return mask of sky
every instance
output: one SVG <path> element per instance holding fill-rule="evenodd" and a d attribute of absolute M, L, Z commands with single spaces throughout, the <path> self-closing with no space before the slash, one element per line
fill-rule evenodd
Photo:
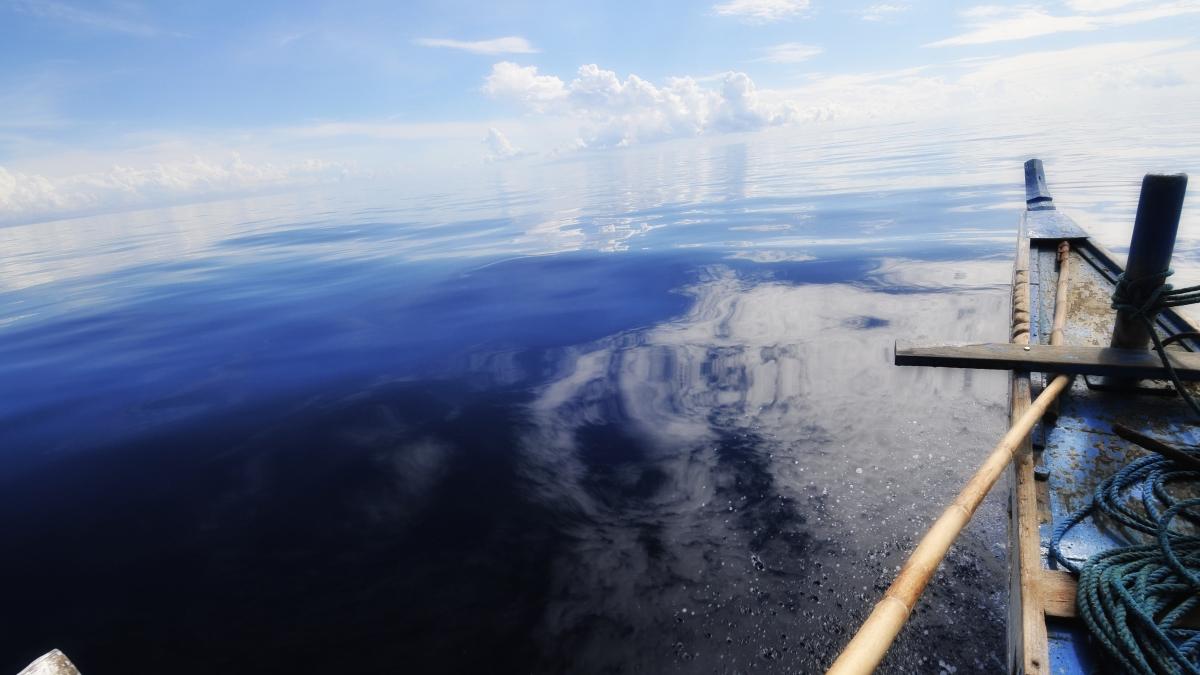
<path fill-rule="evenodd" d="M 535 163 L 677 139 L 704 139 L 776 128 L 819 129 L 824 126 L 999 119 L 1039 120 L 1167 108 L 1200 112 L 1200 0 L 1076 0 L 998 5 L 930 1 L 852 2 L 769 0 L 558 2 L 325 2 L 312 0 L 182 3 L 129 0 L 0 0 L 0 224 L 312 185 L 514 163 Z"/>

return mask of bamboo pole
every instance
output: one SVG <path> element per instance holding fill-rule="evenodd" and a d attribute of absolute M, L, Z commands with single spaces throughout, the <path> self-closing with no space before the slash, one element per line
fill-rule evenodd
<path fill-rule="evenodd" d="M 901 629 L 930 579 L 961 531 L 1014 456 L 1031 429 L 1070 382 L 1070 376 L 1059 375 L 1052 380 L 1017 420 L 994 448 L 982 465 L 924 536 L 884 595 L 850 642 L 827 671 L 828 675 L 854 675 L 870 673 L 876 668 Z M 1055 311 L 1055 325 L 1059 324 L 1060 316 L 1065 323 L 1067 274 L 1060 274 Z"/>
<path fill-rule="evenodd" d="M 1050 338 L 1050 345 L 1063 345 L 1068 301 L 1067 297 L 1070 259 L 1070 243 L 1065 240 L 1059 243 L 1057 254 L 1058 268 L 1058 276 L 1055 301 L 1055 313 Z M 1059 405 L 1057 399 L 1048 410 L 1046 422 L 1051 425 L 1055 423 L 1059 415 Z"/>
<path fill-rule="evenodd" d="M 1066 321 L 1067 296 L 1069 272 L 1070 248 L 1069 242 L 1065 240 L 1059 243 L 1058 254 L 1059 269 L 1055 303 L 1055 314 L 1050 339 L 1050 345 L 1061 345 L 1063 341 L 1063 333 Z"/>

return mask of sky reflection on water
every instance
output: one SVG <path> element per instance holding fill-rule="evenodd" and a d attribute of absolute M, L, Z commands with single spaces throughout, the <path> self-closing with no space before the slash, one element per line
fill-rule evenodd
<path fill-rule="evenodd" d="M 919 535 L 1004 428 L 1005 378 L 1001 374 L 897 368 L 890 365 L 893 340 L 999 340 L 1006 336 L 1008 283 L 1024 150 L 1039 138 L 949 130 L 936 148 L 900 129 L 884 129 L 876 143 L 839 138 L 789 140 L 773 133 L 707 145 L 669 144 L 561 161 L 539 170 L 498 167 L 486 186 L 409 196 L 376 191 L 278 196 L 2 228 L 0 270 L 0 422 L 4 451 L 0 524 L 12 552 L 3 564 L 0 669 L 13 671 L 51 646 L 65 649 L 86 672 L 348 671 L 637 672 L 810 672 L 827 665 Z M 1003 664 L 1003 511 L 992 498 L 970 527 L 886 663 L 895 671 L 931 671 L 939 661 L 972 671 Z M 1139 174 L 1074 141 L 1049 148 L 1050 185 L 1084 225 L 1116 249 L 1130 222 Z M 1185 278 L 1196 273 L 1197 230 L 1188 211 L 1177 264 Z M 1186 149 L 1149 144 L 1143 161 L 1181 162 Z"/>

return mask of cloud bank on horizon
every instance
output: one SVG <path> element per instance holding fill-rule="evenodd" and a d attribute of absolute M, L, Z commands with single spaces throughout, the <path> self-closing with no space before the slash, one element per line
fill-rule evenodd
<path fill-rule="evenodd" d="M 221 161 L 211 161 L 199 157 L 142 168 L 114 166 L 104 171 L 68 174 L 54 179 L 42 175 L 11 171 L 0 165 L 0 217 L 24 214 L 56 215 L 138 208 L 151 203 L 166 203 L 181 198 L 234 196 L 345 180 L 356 173 L 356 167 L 313 159 L 284 164 L 247 162 L 235 151 Z"/>
<path fill-rule="evenodd" d="M 638 142 L 724 131 L 746 131 L 793 122 L 799 118 L 800 110 L 788 101 L 771 102 L 761 99 L 752 80 L 745 73 L 728 72 L 715 77 L 715 86 L 705 86 L 691 77 L 671 78 L 660 87 L 632 74 L 623 80 L 614 72 L 592 64 L 581 66 L 569 84 L 553 75 L 539 75 L 536 66 L 523 66 L 507 61 L 494 64 L 482 90 L 493 97 L 510 99 L 523 103 L 531 112 L 569 116 L 584 121 L 576 145 L 583 148 L 624 147 Z"/>
<path fill-rule="evenodd" d="M 0 223 L 336 182 L 361 176 L 529 161 L 666 140 L 825 124 L 936 120 L 997 115 L 1015 108 L 1032 115 L 1146 105 L 1194 111 L 1200 104 L 1200 0 L 1063 0 L 1038 4 L 960 6 L 951 2 L 863 2 L 857 6 L 805 0 L 729 0 L 699 7 L 681 0 L 673 6 L 626 2 L 581 7 L 489 5 L 472 16 L 458 16 L 435 5 L 368 5 L 357 18 L 322 0 L 272 1 L 258 11 L 230 2 L 199 10 L 125 3 L 87 7 L 73 0 L 0 0 Z"/>

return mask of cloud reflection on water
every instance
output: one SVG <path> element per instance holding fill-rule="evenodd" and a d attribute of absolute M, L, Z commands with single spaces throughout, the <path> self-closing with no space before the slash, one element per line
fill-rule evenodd
<path fill-rule="evenodd" d="M 543 501 L 572 516 L 568 550 L 555 561 L 553 591 L 541 628 L 544 647 L 561 661 L 592 673 L 623 666 L 654 672 L 762 667 L 788 672 L 822 668 L 843 639 L 840 629 L 861 611 L 865 597 L 854 585 L 873 586 L 897 560 L 896 535 L 918 530 L 955 487 L 945 479 L 966 470 L 1002 427 L 1003 375 L 891 368 L 891 345 L 896 336 L 965 340 L 991 340 L 1005 328 L 1007 264 L 1002 261 L 936 264 L 893 259 L 860 283 L 800 284 L 743 277 L 725 266 L 708 267 L 703 279 L 686 290 L 694 302 L 686 316 L 566 351 L 559 375 L 543 388 L 530 406 L 532 430 L 521 440 L 524 473 Z M 963 611 L 1001 616 L 1004 602 L 982 588 L 960 590 L 971 603 L 943 603 L 916 623 L 939 637 L 902 642 L 890 662 L 914 666 L 935 651 L 951 661 L 965 656 L 945 647 L 944 640 L 968 637 L 954 626 Z M 1000 650 L 980 657 L 975 666 L 1000 667 Z M 999 566 L 994 564 L 981 583 L 1002 587 Z M 995 504 L 987 522 L 968 537 L 996 526 Z"/>

